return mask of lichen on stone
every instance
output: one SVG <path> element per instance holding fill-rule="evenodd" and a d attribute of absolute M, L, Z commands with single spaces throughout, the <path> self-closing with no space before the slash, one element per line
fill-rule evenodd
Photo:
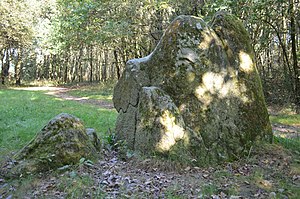
<path fill-rule="evenodd" d="M 119 113 L 116 125 L 116 133 L 117 139 L 126 140 L 129 144 L 130 149 L 146 153 L 181 154 L 177 157 L 186 156 L 182 159 L 190 159 L 196 164 L 208 162 L 215 162 L 238 158 L 247 152 L 253 143 L 257 140 L 272 140 L 272 133 L 259 76 L 255 64 L 254 55 L 249 36 L 242 23 L 235 17 L 225 12 L 215 13 L 213 20 L 207 24 L 201 18 L 190 16 L 179 16 L 170 24 L 159 43 L 151 54 L 145 58 L 129 61 L 125 70 L 114 91 L 114 104 Z"/>
<path fill-rule="evenodd" d="M 96 159 L 99 155 L 97 151 L 100 149 L 100 142 L 94 130 L 90 129 L 85 129 L 83 123 L 76 117 L 65 113 L 61 113 L 55 117 L 39 132 L 36 135 L 23 149 L 16 153 L 13 158 L 17 163 L 10 171 L 11 173 L 16 175 L 41 172 L 56 169 L 65 165 L 77 164 L 81 158 L 92 159 Z"/>

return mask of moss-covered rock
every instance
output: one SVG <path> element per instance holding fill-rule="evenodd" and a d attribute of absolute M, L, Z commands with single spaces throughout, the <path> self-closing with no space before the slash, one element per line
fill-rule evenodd
<path fill-rule="evenodd" d="M 137 150 L 144 152 L 152 151 L 163 152 L 169 151 L 171 147 L 175 145 L 177 141 L 184 139 L 186 130 L 184 121 L 177 107 L 172 100 L 164 91 L 159 88 L 155 87 L 144 87 L 140 93 L 139 104 L 137 112 L 137 116 L 136 120 L 139 121 L 136 125 L 136 131 L 134 147 Z"/>
<path fill-rule="evenodd" d="M 12 168 L 11 172 L 16 174 L 40 172 L 58 168 L 67 165 L 77 164 L 81 158 L 94 159 L 98 156 L 97 149 L 100 145 L 97 136 L 93 130 L 89 129 L 85 130 L 83 123 L 77 118 L 71 115 L 65 113 L 61 113 L 55 117 L 38 133 L 34 139 L 16 154 L 13 158 L 17 161 L 17 165 Z"/>
<path fill-rule="evenodd" d="M 179 16 L 171 23 L 153 52 L 147 57 L 128 61 L 126 68 L 114 91 L 114 104 L 119 114 L 116 126 L 116 133 L 117 139 L 126 140 L 129 148 L 146 153 L 157 152 L 167 154 L 176 154 L 180 147 L 181 156 L 185 156 L 199 163 L 214 162 L 237 158 L 246 153 L 255 140 L 272 140 L 272 133 L 259 76 L 256 69 L 254 55 L 249 36 L 243 25 L 236 17 L 224 12 L 218 12 L 210 23 L 206 23 L 201 18 L 190 16 Z M 171 125 L 180 127 L 183 133 L 176 137 L 175 128 L 168 129 L 161 121 L 162 116 L 167 116 Z M 161 148 L 165 144 L 169 147 Z"/>

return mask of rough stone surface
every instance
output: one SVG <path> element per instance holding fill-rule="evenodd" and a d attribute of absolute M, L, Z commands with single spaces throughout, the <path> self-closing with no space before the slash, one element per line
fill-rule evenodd
<path fill-rule="evenodd" d="M 90 128 L 88 128 L 87 127 L 86 132 L 89 137 L 89 139 L 90 141 L 97 150 L 101 150 L 101 142 L 97 135 L 97 134 L 95 130 L 96 129 Z"/>
<path fill-rule="evenodd" d="M 153 52 L 147 57 L 128 61 L 124 72 L 114 90 L 114 105 L 119 113 L 116 126 L 116 135 L 118 140 L 126 140 L 129 148 L 147 154 L 152 153 L 177 154 L 196 163 L 213 162 L 237 158 L 246 153 L 254 142 L 258 140 L 272 140 L 272 133 L 259 76 L 255 64 L 254 55 L 251 45 L 249 36 L 242 24 L 237 18 L 224 12 L 218 12 L 208 24 L 200 18 L 189 16 L 179 16 L 171 23 Z"/>
<path fill-rule="evenodd" d="M 95 132 L 90 129 L 85 130 L 83 123 L 77 118 L 71 115 L 65 113 L 61 113 L 55 117 L 38 133 L 34 139 L 14 156 L 14 159 L 18 162 L 17 166 L 12 169 L 12 172 L 19 173 L 32 173 L 44 171 L 64 166 L 78 163 L 81 158 L 92 159 L 97 158 L 97 152 L 96 147 L 99 147 L 99 140 Z"/>

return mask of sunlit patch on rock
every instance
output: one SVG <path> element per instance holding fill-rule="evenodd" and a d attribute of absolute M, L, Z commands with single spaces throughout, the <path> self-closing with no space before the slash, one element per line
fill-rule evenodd
<path fill-rule="evenodd" d="M 218 12 L 210 23 L 206 24 L 201 18 L 190 16 L 179 16 L 171 23 L 153 52 L 147 57 L 128 61 L 126 68 L 115 88 L 113 102 L 119 114 L 116 126 L 116 137 L 120 140 L 126 140 L 128 147 L 133 150 L 146 154 L 161 153 L 165 155 L 175 155 L 178 160 L 192 160 L 193 164 L 198 164 L 238 158 L 247 153 L 252 144 L 258 140 L 272 140 L 272 133 L 259 76 L 255 67 L 254 55 L 249 36 L 242 24 L 237 18 L 225 12 Z"/>

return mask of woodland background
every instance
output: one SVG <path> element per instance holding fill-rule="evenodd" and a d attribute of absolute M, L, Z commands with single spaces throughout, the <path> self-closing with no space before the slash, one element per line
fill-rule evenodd
<path fill-rule="evenodd" d="M 299 110 L 300 104 L 300 69 L 299 64 L 300 54 L 299 47 L 300 27 L 299 0 L 158 0 L 116 0 L 112 1 L 106 0 L 0 0 L 0 56 L 1 84 L 20 84 L 35 81 L 51 81 L 58 84 L 82 82 L 104 82 L 117 80 L 120 76 L 127 60 L 146 56 L 153 50 L 169 23 L 177 16 L 182 14 L 199 16 L 209 20 L 217 10 L 226 10 L 234 14 L 241 19 L 249 32 L 251 37 L 256 56 L 256 64 L 261 77 L 265 95 L 268 103 L 282 104 L 290 104 Z"/>

